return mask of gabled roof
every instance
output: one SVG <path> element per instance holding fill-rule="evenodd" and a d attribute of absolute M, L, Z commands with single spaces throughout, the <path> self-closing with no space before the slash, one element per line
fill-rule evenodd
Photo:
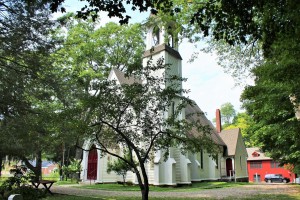
<path fill-rule="evenodd" d="M 265 156 L 265 154 L 257 147 L 253 147 L 251 148 L 247 148 L 246 151 L 247 149 L 248 159 L 246 160 L 250 161 L 261 160 L 272 160 L 272 158 Z"/>
<path fill-rule="evenodd" d="M 126 77 L 124 72 L 120 71 L 119 69 L 113 68 L 111 71 L 111 73 L 114 72 L 114 73 L 117 77 L 117 78 L 121 85 L 124 84 L 130 85 L 134 83 L 139 83 L 143 82 L 139 79 L 135 78 L 132 76 L 130 76 Z M 111 76 L 111 74 L 109 75 Z"/>
<path fill-rule="evenodd" d="M 192 115 L 190 114 L 197 113 L 204 113 L 194 101 L 194 105 L 190 105 L 186 106 L 185 111 L 185 116 L 188 121 L 194 121 L 198 120 L 200 121 L 202 125 L 206 126 L 206 125 L 210 127 L 211 129 L 211 138 L 215 144 L 219 145 L 226 146 L 216 131 L 216 130 L 210 121 L 206 118 L 204 114 L 198 115 Z M 190 132 L 190 134 L 194 135 L 198 135 L 199 133 L 197 130 L 193 129 Z"/>
<path fill-rule="evenodd" d="M 223 130 L 219 134 L 222 139 L 227 146 L 228 156 L 234 156 L 236 154 L 236 150 L 238 138 L 240 131 L 240 129 L 238 128 L 233 128 L 235 129 Z"/>

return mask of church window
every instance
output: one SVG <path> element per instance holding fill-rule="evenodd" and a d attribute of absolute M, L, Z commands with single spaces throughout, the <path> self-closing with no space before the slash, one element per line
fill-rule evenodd
<path fill-rule="evenodd" d="M 158 45 L 160 42 L 160 28 L 159 30 L 158 26 L 156 26 L 153 28 L 152 35 L 153 45 Z"/>
<path fill-rule="evenodd" d="M 201 148 L 200 153 L 200 159 L 201 169 L 203 169 L 203 150 Z"/>
<path fill-rule="evenodd" d="M 216 169 L 218 169 L 219 168 L 218 155 L 217 153 L 214 157 L 214 159 L 216 163 Z"/>
<path fill-rule="evenodd" d="M 173 48 L 175 47 L 175 45 L 174 36 L 172 32 L 172 28 L 170 25 L 168 28 L 168 39 L 167 37 L 168 41 L 168 46 L 169 46 Z"/>

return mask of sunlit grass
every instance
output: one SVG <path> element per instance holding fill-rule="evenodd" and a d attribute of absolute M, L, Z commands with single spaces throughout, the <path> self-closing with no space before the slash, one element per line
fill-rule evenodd
<path fill-rule="evenodd" d="M 283 194 L 276 195 L 268 194 L 261 194 L 259 195 L 255 195 L 244 197 L 246 196 L 234 196 L 223 198 L 221 199 L 226 200 L 240 199 L 247 200 L 280 200 L 300 200 L 300 194 L 295 195 Z M 44 199 L 47 200 L 88 200 L 92 199 L 99 200 L 139 200 L 142 198 L 140 197 L 94 197 L 96 196 L 90 197 L 80 197 L 76 196 L 60 195 L 56 194 L 53 196 L 49 196 Z M 152 200 L 184 200 L 191 199 L 193 198 L 184 198 L 164 197 L 151 197 L 150 195 L 149 199 Z M 193 199 L 201 200 L 215 200 L 215 198 L 200 198 L 198 197 Z"/>
<path fill-rule="evenodd" d="M 150 191 L 166 191 L 170 192 L 174 191 L 178 192 L 183 191 L 181 192 L 190 191 L 195 191 L 203 189 L 215 189 L 219 188 L 236 187 L 249 184 L 250 183 L 246 183 L 218 182 L 197 182 L 199 183 L 194 183 L 191 185 L 186 185 L 174 187 L 154 186 L 150 186 Z M 117 191 L 140 191 L 140 188 L 136 185 L 125 185 L 125 186 L 121 184 L 92 184 L 90 185 L 80 185 L 75 187 L 78 187 L 88 189 L 106 190 Z"/>

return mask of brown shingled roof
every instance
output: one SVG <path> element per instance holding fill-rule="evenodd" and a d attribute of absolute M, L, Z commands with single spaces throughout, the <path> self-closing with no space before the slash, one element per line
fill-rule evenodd
<path fill-rule="evenodd" d="M 257 147 L 253 147 L 251 148 L 247 148 L 246 151 L 247 149 L 248 159 L 246 160 L 250 161 L 261 160 L 272 160 L 272 158 L 265 156 L 265 154 Z"/>
<path fill-rule="evenodd" d="M 198 115 L 192 115 L 190 114 L 197 113 L 203 113 L 203 112 L 198 106 L 195 102 L 194 105 L 190 105 L 186 106 L 185 111 L 186 119 L 189 121 L 194 121 L 199 120 L 202 125 L 208 125 L 211 129 L 211 137 L 214 142 L 219 145 L 225 146 L 225 144 L 220 137 L 216 131 L 216 130 L 210 121 L 206 118 L 204 114 Z M 190 134 L 195 135 L 200 133 L 196 131 L 198 130 L 192 129 L 190 133 Z"/>
<path fill-rule="evenodd" d="M 233 128 L 235 129 L 223 130 L 219 134 L 222 139 L 227 146 L 228 154 L 228 156 L 234 156 L 236 152 L 236 148 L 239 134 L 240 134 L 240 129 L 238 128 Z"/>
<path fill-rule="evenodd" d="M 125 73 L 119 70 L 119 69 L 114 68 L 112 69 L 113 71 L 116 75 L 121 85 L 124 84 L 130 85 L 134 83 L 140 83 L 143 82 L 139 79 L 132 77 L 134 76 L 125 77 Z"/>
<path fill-rule="evenodd" d="M 210 121 L 206 118 L 204 114 L 202 115 L 190 115 L 192 114 L 199 113 L 203 113 L 203 112 L 194 101 L 194 105 L 193 106 L 191 105 L 186 106 L 185 111 L 185 116 L 188 121 L 194 121 L 199 120 L 201 124 L 201 125 L 205 126 L 208 125 L 211 129 L 211 137 L 215 144 L 219 145 L 226 146 L 222 139 L 220 137 L 216 130 Z M 140 79 L 136 79 L 132 77 L 125 77 L 125 74 L 121 71 L 117 69 L 114 68 L 113 70 L 117 77 L 121 85 L 122 84 L 132 84 L 135 82 L 141 82 L 141 80 Z M 195 135 L 199 134 L 199 132 L 197 130 L 193 129 L 190 132 L 190 134 Z"/>

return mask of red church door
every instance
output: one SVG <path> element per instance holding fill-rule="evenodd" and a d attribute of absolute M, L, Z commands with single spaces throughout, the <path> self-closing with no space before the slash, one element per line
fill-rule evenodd
<path fill-rule="evenodd" d="M 226 168 L 227 176 L 231 176 L 229 175 L 233 176 L 233 174 L 232 169 L 233 171 L 232 164 L 232 159 L 231 158 L 227 158 L 226 161 Z"/>
<path fill-rule="evenodd" d="M 88 159 L 88 164 L 87 175 L 87 179 L 92 180 L 96 180 L 97 176 L 97 164 L 98 158 L 97 149 L 93 146 L 89 152 Z"/>

